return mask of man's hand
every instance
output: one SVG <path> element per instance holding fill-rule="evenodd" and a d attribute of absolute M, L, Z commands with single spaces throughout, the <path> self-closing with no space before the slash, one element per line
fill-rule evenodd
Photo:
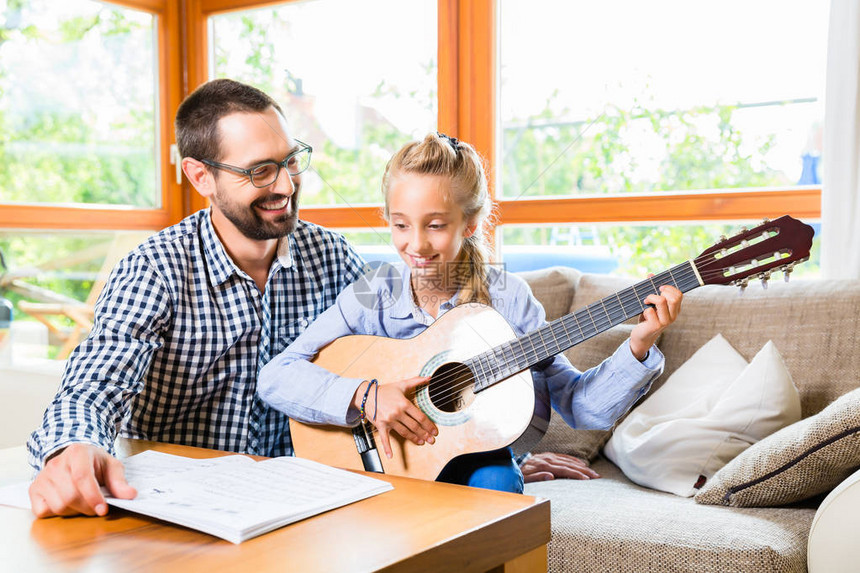
<path fill-rule="evenodd" d="M 55 516 L 68 516 L 80 514 L 105 516 L 108 511 L 108 507 L 99 485 L 105 485 L 114 497 L 125 499 L 133 499 L 137 494 L 136 490 L 126 482 L 122 463 L 101 448 L 90 444 L 72 444 L 56 455 L 50 458 L 29 488 L 29 494 L 33 513 L 40 518 Z"/>
<path fill-rule="evenodd" d="M 438 431 L 435 425 L 410 399 L 415 389 L 429 382 L 429 377 L 415 377 L 410 379 L 384 385 L 380 384 L 370 390 L 365 406 L 365 410 L 368 419 L 376 428 L 385 453 L 388 458 L 392 457 L 389 432 L 394 431 L 403 437 L 418 445 L 426 443 L 433 444 Z M 363 383 L 358 387 L 352 403 L 358 408 L 367 388 L 367 383 Z"/>
<path fill-rule="evenodd" d="M 659 287 L 660 295 L 652 294 L 646 297 L 643 302 L 647 305 L 652 305 L 641 314 L 639 323 L 630 334 L 630 350 L 637 359 L 641 361 L 645 359 L 650 348 L 656 341 L 662 331 L 675 321 L 680 311 L 683 295 L 677 288 L 666 285 Z"/>
<path fill-rule="evenodd" d="M 591 469 L 585 461 L 576 457 L 559 453 L 548 452 L 531 455 L 520 467 L 526 483 L 550 480 L 559 478 L 585 480 L 599 478 L 599 474 Z"/>

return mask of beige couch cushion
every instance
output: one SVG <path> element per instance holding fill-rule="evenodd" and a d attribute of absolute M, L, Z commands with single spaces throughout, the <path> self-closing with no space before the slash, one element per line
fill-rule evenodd
<path fill-rule="evenodd" d="M 552 536 L 548 551 L 549 571 L 556 572 L 664 573 L 670 571 L 695 571 L 699 573 L 806 572 L 806 541 L 815 510 L 810 508 L 772 508 L 740 509 L 696 504 L 691 498 L 683 498 L 637 486 L 625 478 L 618 468 L 600 457 L 593 467 L 603 478 L 590 480 L 556 480 L 526 484 L 525 494 L 551 498 Z"/>
<path fill-rule="evenodd" d="M 611 431 L 595 430 L 575 430 L 568 425 L 561 416 L 553 411 L 547 433 L 534 449 L 535 452 L 558 452 L 576 456 L 588 460 L 593 459 L 611 435 Z M 632 326 L 624 324 L 615 327 L 575 346 L 563 354 L 580 370 L 585 370 L 599 364 L 613 353 L 629 336 Z"/>
<path fill-rule="evenodd" d="M 766 290 L 755 282 L 742 294 L 734 287 L 708 285 L 686 293 L 679 318 L 663 335 L 659 345 L 666 356 L 666 370 L 654 389 L 716 333 L 725 336 L 746 359 L 750 359 L 771 339 L 783 356 L 800 394 L 804 417 L 817 413 L 838 397 L 860 386 L 860 352 L 845 353 L 844 348 L 851 348 L 860 337 L 860 281 L 794 280 L 787 284 L 777 277 Z M 538 284 L 576 273 L 575 290 L 570 308 L 575 310 L 638 282 L 629 278 L 583 273 L 569 269 L 555 268 L 522 274 L 529 282 Z M 549 289 L 541 288 L 534 293 L 546 307 L 558 308 L 547 296 L 553 296 Z M 588 365 L 573 363 L 581 369 Z"/>
<path fill-rule="evenodd" d="M 674 324 L 665 331 L 659 346 L 666 356 L 666 369 L 661 380 L 666 378 L 708 340 L 720 332 L 746 358 L 750 360 L 768 340 L 772 340 L 781 353 L 801 396 L 803 417 L 817 413 L 838 397 L 860 386 L 860 352 L 846 352 L 846 348 L 855 348 L 855 341 L 860 340 L 860 281 L 793 281 L 787 284 L 778 279 L 772 282 L 766 291 L 753 282 L 742 295 L 734 287 L 706 286 L 690 291 L 685 295 L 680 315 Z"/>
<path fill-rule="evenodd" d="M 750 447 L 713 476 L 694 498 L 699 503 L 728 505 L 742 507 L 761 507 L 783 505 L 801 500 L 829 491 L 860 467 L 860 388 L 840 398 L 819 413 L 785 428 Z"/>
<path fill-rule="evenodd" d="M 530 285 L 534 294 L 547 310 L 547 318 L 551 320 L 580 309 L 589 304 L 634 284 L 634 280 L 606 275 L 584 274 L 574 269 L 556 267 L 520 274 Z M 560 416 L 553 412 L 546 435 L 534 449 L 535 452 L 557 452 L 569 454 L 588 460 L 593 459 L 611 435 L 611 431 L 595 430 L 573 430 Z M 563 353 L 577 369 L 584 371 L 599 364 L 613 353 L 629 336 L 633 326 L 629 324 L 622 324 L 585 341 Z M 553 299 L 560 291 L 565 293 L 566 308 L 561 309 Z M 635 318 L 628 323 L 635 324 Z"/>
<path fill-rule="evenodd" d="M 580 278 L 582 274 L 575 269 L 564 267 L 554 267 L 541 270 L 518 273 L 529 285 L 534 295 L 543 306 L 546 312 L 547 321 L 550 321 L 568 313 Z"/>

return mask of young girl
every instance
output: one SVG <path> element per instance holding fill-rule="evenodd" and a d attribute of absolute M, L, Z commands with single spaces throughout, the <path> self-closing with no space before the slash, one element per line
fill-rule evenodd
<path fill-rule="evenodd" d="M 348 426 L 356 424 L 362 405 L 378 432 L 385 456 L 392 457 L 388 432 L 393 431 L 418 445 L 433 444 L 438 428 L 409 398 L 415 389 L 428 381 L 425 376 L 379 385 L 370 393 L 370 380 L 343 378 L 309 362 L 327 344 L 345 335 L 364 334 L 409 339 L 421 333 L 444 313 L 460 303 L 478 302 L 492 306 L 508 320 L 519 337 L 546 324 L 544 311 L 524 280 L 489 264 L 483 237 L 483 225 L 491 207 L 482 160 L 470 145 L 441 134 L 429 134 L 423 141 L 406 144 L 388 163 L 382 180 L 386 215 L 394 246 L 403 261 L 394 273 L 375 273 L 358 293 L 353 285 L 343 290 L 332 307 L 323 313 L 288 347 L 261 370 L 257 391 L 268 404 L 301 422 Z M 585 372 L 577 371 L 562 354 L 531 369 L 538 399 L 548 400 L 572 427 L 584 429 L 607 429 L 643 395 L 663 369 L 663 355 L 653 345 L 661 331 L 676 319 L 682 296 L 675 287 L 661 287 L 661 295 L 651 294 L 643 302 L 652 305 L 620 348 L 600 365 Z M 523 492 L 523 477 L 508 447 L 496 451 L 458 456 L 445 467 L 437 480 L 506 491 Z"/>

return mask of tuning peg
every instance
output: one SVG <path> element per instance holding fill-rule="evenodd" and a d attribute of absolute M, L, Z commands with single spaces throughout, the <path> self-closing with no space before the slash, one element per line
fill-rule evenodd
<path fill-rule="evenodd" d="M 793 264 L 788 264 L 783 268 L 783 272 L 784 278 L 785 283 L 789 283 L 790 275 L 793 269 Z"/>
<path fill-rule="evenodd" d="M 767 290 L 768 286 L 768 282 L 770 277 L 770 273 L 763 273 L 759 276 L 763 290 Z"/>
<path fill-rule="evenodd" d="M 738 283 L 739 289 L 739 293 L 742 297 L 747 287 L 748 283 L 749 282 L 745 279 Z"/>
<path fill-rule="evenodd" d="M 761 224 L 764 225 L 765 225 L 771 221 L 767 218 L 764 218 Z"/>
<path fill-rule="evenodd" d="M 720 235 L 718 243 L 726 242 L 728 239 L 728 237 L 727 236 L 723 234 L 724 235 Z"/>

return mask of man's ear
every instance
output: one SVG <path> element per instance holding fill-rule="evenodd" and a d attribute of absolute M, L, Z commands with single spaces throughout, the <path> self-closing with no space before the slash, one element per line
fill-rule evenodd
<path fill-rule="evenodd" d="M 189 181 L 203 198 L 209 198 L 214 194 L 215 190 L 214 180 L 210 172 L 204 164 L 195 159 L 186 157 L 182 159 L 181 165 L 184 172 Z"/>

